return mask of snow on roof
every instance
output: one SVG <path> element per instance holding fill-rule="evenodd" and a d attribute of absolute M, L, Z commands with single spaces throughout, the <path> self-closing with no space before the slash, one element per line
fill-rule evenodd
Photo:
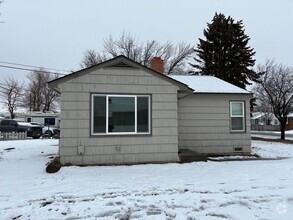
<path fill-rule="evenodd" d="M 251 93 L 247 91 L 222 80 L 213 76 L 209 76 L 185 75 L 170 75 L 169 77 L 175 80 L 187 85 L 189 87 L 194 90 L 194 93 L 234 93 L 249 94 Z"/>
<path fill-rule="evenodd" d="M 293 113 L 291 113 L 286 116 L 288 117 L 293 117 Z"/>
<path fill-rule="evenodd" d="M 252 112 L 252 116 L 251 119 L 258 119 L 266 115 L 266 113 L 260 112 Z"/>
<path fill-rule="evenodd" d="M 29 112 L 26 112 L 22 115 L 24 115 L 28 117 L 32 116 L 33 117 L 57 117 L 61 114 L 60 113 L 48 112 L 44 112 L 33 111 Z"/>

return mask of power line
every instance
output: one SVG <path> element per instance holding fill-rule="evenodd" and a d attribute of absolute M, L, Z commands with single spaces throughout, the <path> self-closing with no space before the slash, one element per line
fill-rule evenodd
<path fill-rule="evenodd" d="M 0 67 L 5 68 L 14 69 L 28 71 L 34 71 L 37 69 L 32 69 L 26 68 L 16 67 L 5 65 L 0 65 Z M 47 74 L 57 74 L 62 75 L 66 75 L 68 74 L 64 74 L 55 72 L 47 72 Z"/>
<path fill-rule="evenodd" d="M 17 63 L 4 61 L 0 61 L 0 63 L 8 64 L 12 65 L 21 66 L 28 67 L 37 68 L 41 68 L 49 70 L 59 71 L 66 72 L 70 72 L 70 71 L 58 69 L 53 68 L 41 67 L 30 65 Z"/>

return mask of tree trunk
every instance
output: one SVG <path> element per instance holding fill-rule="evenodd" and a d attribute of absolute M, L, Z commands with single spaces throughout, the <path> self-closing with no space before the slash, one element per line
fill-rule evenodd
<path fill-rule="evenodd" d="M 281 123 L 281 140 L 284 140 L 285 138 L 285 131 L 286 123 Z"/>

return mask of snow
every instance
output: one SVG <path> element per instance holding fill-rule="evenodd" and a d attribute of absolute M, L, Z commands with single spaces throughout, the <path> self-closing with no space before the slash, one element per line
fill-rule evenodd
<path fill-rule="evenodd" d="M 253 141 L 252 151 L 256 153 L 263 158 L 293 158 L 293 144 L 284 144 L 269 142 L 255 141 L 254 143 Z"/>
<path fill-rule="evenodd" d="M 180 219 L 286 219 L 292 219 L 293 213 L 293 145 L 287 144 L 253 141 L 253 151 L 264 157 L 272 158 L 287 157 L 287 159 L 273 160 L 214 162 L 198 162 L 182 164 L 173 163 L 167 164 L 155 164 L 124 166 L 63 167 L 57 174 L 47 174 L 44 167 L 52 155 L 56 155 L 58 151 L 58 140 L 44 140 L 0 141 L 0 171 L 1 175 L 0 188 L 0 213 L 1 219 L 52 219 Z"/>
<path fill-rule="evenodd" d="M 251 118 L 252 120 L 260 118 L 266 115 L 265 113 L 261 112 L 252 112 L 252 117 Z"/>
<path fill-rule="evenodd" d="M 234 93 L 249 94 L 251 93 L 247 91 L 222 80 L 213 76 L 205 76 L 187 75 L 189 76 L 183 75 L 170 75 L 169 77 L 182 83 L 187 85 L 190 88 L 194 90 L 194 93 Z"/>

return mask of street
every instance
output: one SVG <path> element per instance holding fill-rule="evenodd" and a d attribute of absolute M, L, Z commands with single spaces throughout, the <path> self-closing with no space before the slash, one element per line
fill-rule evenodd
<path fill-rule="evenodd" d="M 280 132 L 274 131 L 251 131 L 251 135 L 254 136 L 268 138 L 280 138 Z M 288 139 L 293 139 L 293 135 L 292 131 L 288 132 L 287 130 L 285 133 L 285 138 Z"/>

